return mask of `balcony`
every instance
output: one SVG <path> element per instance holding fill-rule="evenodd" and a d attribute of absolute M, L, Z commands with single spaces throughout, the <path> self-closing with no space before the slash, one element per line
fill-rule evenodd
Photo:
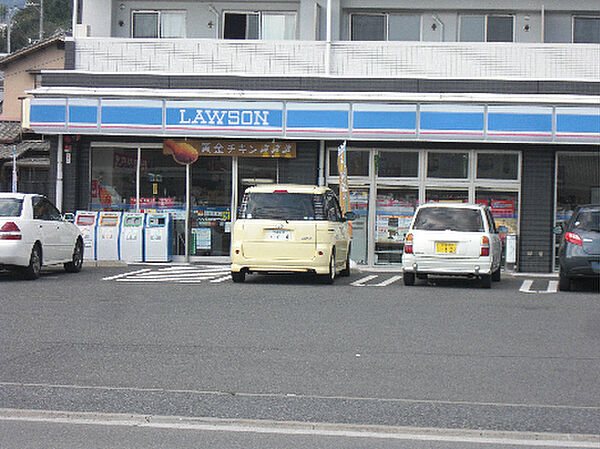
<path fill-rule="evenodd" d="M 80 71 L 102 73 L 144 73 L 169 74 L 271 76 L 323 76 L 361 78 L 489 79 L 504 80 L 543 80 L 600 82 L 600 44 L 529 44 L 485 43 L 371 42 L 338 41 L 329 44 L 319 41 L 238 41 L 207 39 L 156 39 L 152 40 L 105 38 L 76 38 L 75 43 L 75 70 Z"/>

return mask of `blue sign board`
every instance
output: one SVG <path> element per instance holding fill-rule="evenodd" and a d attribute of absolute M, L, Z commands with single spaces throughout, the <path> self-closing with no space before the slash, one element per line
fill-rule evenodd
<path fill-rule="evenodd" d="M 341 103 L 212 101 L 74 98 L 32 98 L 30 102 L 30 128 L 45 133 L 119 134 L 206 137 L 220 137 L 225 135 L 235 137 L 303 137 L 316 139 L 366 137 L 378 140 L 416 139 L 425 140 L 498 140 L 526 142 L 549 141 L 597 142 L 600 138 L 600 106 L 564 106 L 500 105 L 372 103 Z"/>

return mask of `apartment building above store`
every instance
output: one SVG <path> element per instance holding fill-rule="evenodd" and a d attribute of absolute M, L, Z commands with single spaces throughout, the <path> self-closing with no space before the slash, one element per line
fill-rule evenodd
<path fill-rule="evenodd" d="M 373 2 L 342 0 L 301 0 L 294 2 L 181 2 L 147 1 L 141 9 L 135 1 L 92 0 L 79 3 L 73 53 L 69 67 L 77 72 L 122 74 L 126 73 L 178 75 L 170 80 L 162 76 L 160 82 L 172 88 L 198 87 L 198 76 L 249 77 L 243 88 L 258 89 L 271 84 L 264 77 L 284 77 L 276 87 L 282 89 L 335 90 L 338 83 L 352 89 L 365 90 L 369 87 L 346 83 L 347 79 L 368 79 L 375 90 L 428 91 L 468 88 L 452 85 L 458 80 L 480 80 L 483 84 L 466 83 L 472 90 L 488 91 L 493 88 L 515 92 L 515 87 L 489 86 L 488 80 L 516 81 L 522 84 L 516 90 L 525 93 L 573 93 L 596 93 L 598 85 L 558 86 L 552 83 L 564 81 L 594 83 L 600 79 L 600 17 L 595 0 L 553 1 L 532 0 L 516 3 L 503 0 L 494 2 L 494 8 L 473 8 L 472 2 L 453 0 L 441 2 Z M 128 82 L 140 87 L 157 81 L 137 78 Z M 438 88 L 437 80 L 452 81 Z M 221 78 L 214 84 L 227 87 Z M 335 78 L 324 84 L 319 79 Z M 524 82 L 542 83 L 526 86 Z M 212 87 L 210 82 L 199 87 Z M 55 84 L 50 76 L 47 83 Z"/>

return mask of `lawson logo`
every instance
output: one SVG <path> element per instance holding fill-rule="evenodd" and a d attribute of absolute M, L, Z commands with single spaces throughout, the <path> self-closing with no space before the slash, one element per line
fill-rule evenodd
<path fill-rule="evenodd" d="M 219 127 L 235 127 L 239 126 L 246 127 L 278 127 L 282 126 L 281 111 L 276 111 L 253 109 L 235 109 L 179 108 L 177 109 L 169 109 L 167 113 L 167 126 L 195 126 L 204 127 L 208 126 Z"/>

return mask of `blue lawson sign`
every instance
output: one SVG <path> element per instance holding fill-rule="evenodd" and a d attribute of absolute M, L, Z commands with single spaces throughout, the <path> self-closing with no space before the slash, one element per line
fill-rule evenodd
<path fill-rule="evenodd" d="M 366 138 L 380 140 L 416 139 L 421 140 L 456 140 L 538 142 L 582 142 L 597 143 L 600 138 L 600 106 L 566 106 L 435 104 L 345 103 L 210 101 L 122 99 L 76 98 L 33 98 L 30 102 L 30 128 L 36 131 L 51 134 L 68 133 L 110 135 L 141 135 L 205 137 L 244 137 L 259 136 L 265 138 Z"/>
<path fill-rule="evenodd" d="M 165 101 L 165 131 L 175 134 L 195 132 L 204 133 L 235 134 L 239 133 L 257 135 L 263 135 L 267 134 L 281 136 L 283 132 L 283 103 L 279 102 L 203 102 Z"/>

